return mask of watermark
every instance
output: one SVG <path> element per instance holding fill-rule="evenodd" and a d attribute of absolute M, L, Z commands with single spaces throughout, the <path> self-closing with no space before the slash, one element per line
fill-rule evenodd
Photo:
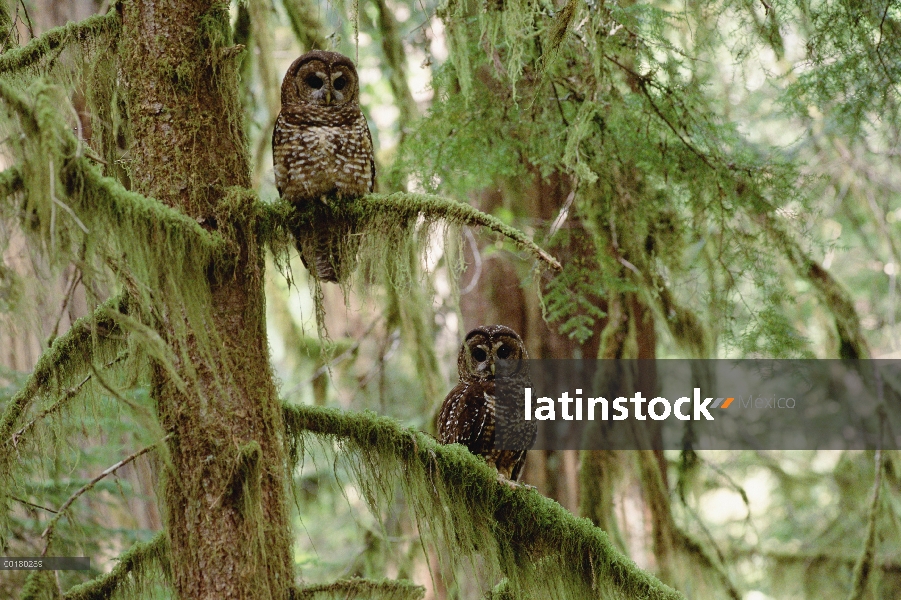
<path fill-rule="evenodd" d="M 0 570 L 44 570 L 65 571 L 70 570 L 83 571 L 90 570 L 90 559 L 87 557 L 0 557 Z"/>
<path fill-rule="evenodd" d="M 513 383 L 497 380 L 498 420 L 538 422 L 536 449 L 758 449 L 785 450 L 822 449 L 901 449 L 901 360 L 529 360 L 525 366 L 530 374 L 528 386 L 519 378 Z M 503 432 L 523 431 L 515 424 L 497 428 L 497 448 L 517 448 L 521 440 L 503 440 Z"/>

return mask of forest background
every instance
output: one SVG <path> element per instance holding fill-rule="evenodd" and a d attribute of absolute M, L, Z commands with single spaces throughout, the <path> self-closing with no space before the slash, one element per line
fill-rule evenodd
<path fill-rule="evenodd" d="M 901 214 L 899 79 L 901 72 L 901 7 L 892 2 L 719 1 L 705 2 L 302 0 L 211 2 L 6 0 L 0 6 L 0 168 L 3 261 L 0 265 L 1 555 L 90 555 L 92 572 L 29 573 L 0 570 L 0 597 L 283 597 L 291 588 L 298 597 L 678 597 L 749 598 L 885 598 L 901 596 L 899 461 L 893 452 L 619 452 L 531 451 L 524 478 L 536 491 L 499 489 L 477 459 L 431 442 L 434 414 L 455 379 L 460 338 L 476 324 L 504 323 L 522 334 L 532 358 L 901 358 L 897 295 Z M 313 283 L 291 249 L 272 175 L 270 146 L 282 75 L 293 59 L 310 48 L 334 49 L 355 59 L 376 152 L 379 193 L 360 203 L 361 255 L 353 282 L 342 287 Z"/>

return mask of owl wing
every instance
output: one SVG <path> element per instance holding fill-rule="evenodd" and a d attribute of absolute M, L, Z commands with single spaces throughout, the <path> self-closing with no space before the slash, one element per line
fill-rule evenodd
<path fill-rule="evenodd" d="M 451 391 L 445 399 L 439 414 L 438 425 L 438 438 L 443 444 L 460 443 L 476 454 L 483 454 L 491 450 L 493 445 L 495 424 L 495 403 L 493 382 L 464 382 L 460 381 Z"/>
<path fill-rule="evenodd" d="M 369 189 L 370 194 L 374 191 L 376 176 L 376 170 L 374 158 L 374 146 L 370 130 L 364 116 L 363 118 L 364 122 L 364 126 L 369 144 L 369 157 L 371 172 L 371 179 Z"/>
<path fill-rule="evenodd" d="M 283 148 L 286 141 L 287 134 L 282 113 L 280 112 L 278 116 L 273 130 L 272 141 L 272 150 L 273 156 L 275 181 L 280 197 L 283 197 L 284 186 L 284 182 L 287 175 L 285 161 L 280 159 L 278 148 Z"/>

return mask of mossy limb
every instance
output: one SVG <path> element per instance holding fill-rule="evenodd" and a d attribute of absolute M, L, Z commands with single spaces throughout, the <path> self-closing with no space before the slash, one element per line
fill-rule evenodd
<path fill-rule="evenodd" d="M 18 48 L 14 48 L 0 55 L 0 76 L 22 70 L 33 66 L 54 51 L 61 51 L 74 42 L 82 43 L 100 37 L 118 34 L 121 23 L 120 16 L 114 6 L 109 12 L 103 15 L 96 15 L 79 22 L 70 22 L 63 26 L 52 29 L 32 40 L 25 46 Z"/>
<path fill-rule="evenodd" d="M 394 500 L 394 485 L 401 485 L 420 527 L 420 533 L 436 544 L 441 562 L 462 576 L 461 571 L 476 570 L 479 575 L 472 580 L 491 582 L 486 592 L 506 577 L 508 590 L 516 597 L 539 598 L 624 598 L 677 599 L 683 596 L 638 567 L 615 547 L 604 532 L 585 519 L 577 518 L 555 502 L 530 490 L 499 485 L 494 469 L 459 445 L 441 445 L 429 436 L 400 426 L 396 421 L 370 413 L 349 413 L 334 409 L 304 406 L 285 406 L 284 413 L 292 457 L 301 455 L 309 433 L 337 442 L 337 450 L 349 463 L 362 493 L 375 514 Z"/>

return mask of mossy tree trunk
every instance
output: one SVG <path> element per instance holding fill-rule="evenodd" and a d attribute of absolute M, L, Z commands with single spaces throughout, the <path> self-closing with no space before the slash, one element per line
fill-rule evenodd
<path fill-rule="evenodd" d="M 138 0 L 124 4 L 121 51 L 132 140 L 129 173 L 133 189 L 187 214 L 206 227 L 220 230 L 235 253 L 223 258 L 223 267 L 209 269 L 207 281 L 189 283 L 207 286 L 211 301 L 206 319 L 211 331 L 178 331 L 179 314 L 156 315 L 160 337 L 181 350 L 176 366 L 181 383 L 159 364 L 154 370 L 154 391 L 162 424 L 173 436 L 168 444 L 171 462 L 163 499 L 171 547 L 174 586 L 180 598 L 286 598 L 293 579 L 285 480 L 286 472 L 281 413 L 270 369 L 264 317 L 263 249 L 239 211 L 223 214 L 222 204 L 231 186 L 250 187 L 250 173 L 242 125 L 230 37 L 227 5 L 201 0 Z"/>

